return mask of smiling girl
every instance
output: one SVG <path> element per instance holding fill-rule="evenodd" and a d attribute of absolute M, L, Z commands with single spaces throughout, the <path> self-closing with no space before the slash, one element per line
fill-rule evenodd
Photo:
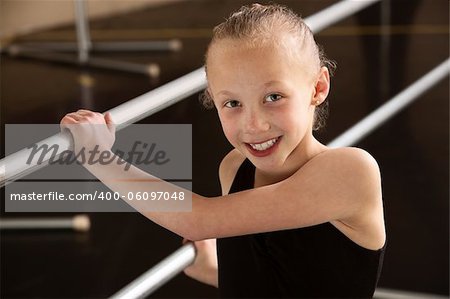
<path fill-rule="evenodd" d="M 380 174 L 376 161 L 365 151 L 355 148 L 329 148 L 314 138 L 312 131 L 322 126 L 327 96 L 330 89 L 330 76 L 326 61 L 314 40 L 312 33 L 302 19 L 287 8 L 277 5 L 254 5 L 243 7 L 214 29 L 214 35 L 206 53 L 206 68 L 208 84 L 204 99 L 205 103 L 216 108 L 226 137 L 234 148 L 221 162 L 219 172 L 223 195 L 211 199 L 192 193 L 192 213 L 170 213 L 139 211 L 151 220 L 189 240 L 195 241 L 197 256 L 195 262 L 185 270 L 186 274 L 201 281 L 218 287 L 222 297 L 283 297 L 372 298 L 380 273 L 386 240 L 384 224 Z M 110 114 L 105 115 L 85 110 L 79 110 L 64 117 L 60 123 L 71 130 L 77 147 L 92 148 L 94 143 L 109 152 L 114 141 L 114 124 Z M 85 165 L 85 167 L 114 191 L 123 193 L 151 191 L 130 183 L 117 183 L 117 178 L 126 176 L 155 180 L 153 176 L 133 167 L 126 173 L 116 165 Z M 103 131 L 95 133 L 87 129 L 73 129 L 72 124 L 103 124 Z"/>

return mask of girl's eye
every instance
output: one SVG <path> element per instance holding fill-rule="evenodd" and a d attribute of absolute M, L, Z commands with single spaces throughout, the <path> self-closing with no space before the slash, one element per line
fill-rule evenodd
<path fill-rule="evenodd" d="M 274 102 L 279 100 L 283 97 L 281 95 L 277 94 L 270 94 L 266 96 L 265 100 L 269 102 Z"/>
<path fill-rule="evenodd" d="M 239 106 L 239 102 L 235 100 L 231 100 L 227 102 L 226 102 L 224 106 L 230 108 L 238 107 Z"/>

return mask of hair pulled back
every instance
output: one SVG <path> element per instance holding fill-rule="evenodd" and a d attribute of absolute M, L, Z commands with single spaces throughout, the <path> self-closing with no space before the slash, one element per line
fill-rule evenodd
<path fill-rule="evenodd" d="M 227 39 L 239 39 L 243 41 L 248 45 L 257 47 L 265 43 L 276 43 L 281 34 L 290 34 L 298 40 L 299 46 L 297 50 L 302 50 L 307 49 L 312 55 L 312 59 L 307 60 L 317 72 L 323 66 L 327 67 L 331 75 L 332 75 L 336 67 L 336 63 L 327 59 L 321 46 L 317 44 L 311 31 L 302 18 L 287 7 L 276 4 L 263 5 L 259 4 L 252 4 L 250 5 L 242 6 L 239 10 L 233 13 L 222 23 L 216 26 L 213 30 L 213 35 L 205 56 L 205 67 L 207 71 L 208 55 L 212 47 L 222 40 Z M 313 126 L 313 130 L 318 130 L 324 127 L 328 116 L 329 106 L 328 101 L 324 101 L 323 103 L 316 107 Z M 207 89 L 200 95 L 200 100 L 205 107 L 209 109 L 214 107 L 214 103 Z"/>

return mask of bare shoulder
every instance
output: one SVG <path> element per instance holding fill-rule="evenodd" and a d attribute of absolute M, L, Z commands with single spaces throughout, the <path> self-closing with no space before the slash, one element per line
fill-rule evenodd
<path fill-rule="evenodd" d="M 245 156 L 241 154 L 237 149 L 233 149 L 224 157 L 220 165 L 219 170 L 219 177 L 221 185 L 223 195 L 228 194 L 231 187 L 231 185 L 239 167 L 245 159 Z"/>
<path fill-rule="evenodd" d="M 366 151 L 362 149 L 354 147 L 343 147 L 341 148 L 331 148 L 319 154 L 313 158 L 305 165 L 307 167 L 303 167 L 298 171 L 307 171 L 327 170 L 331 171 L 330 175 L 344 175 L 348 178 L 371 179 L 375 179 L 380 177 L 380 172 L 378 164 L 374 158 Z"/>
<path fill-rule="evenodd" d="M 320 154 L 311 160 L 312 169 L 323 169 L 324 181 L 334 182 L 325 186 L 325 188 L 331 188 L 335 194 L 339 192 L 345 200 L 345 205 L 350 208 L 351 213 L 342 215 L 344 216 L 330 221 L 333 225 L 353 241 L 362 246 L 371 249 L 377 249 L 382 247 L 385 241 L 385 234 L 380 171 L 378 164 L 374 158 L 366 151 L 358 148 L 350 147 L 330 149 Z"/>
<path fill-rule="evenodd" d="M 366 151 L 362 149 L 353 147 L 344 147 L 340 148 L 332 148 L 323 152 L 312 159 L 303 167 L 300 170 L 304 168 L 305 172 L 311 173 L 315 173 L 319 172 L 324 182 L 330 182 L 329 188 L 341 190 L 345 190 L 352 193 L 358 198 L 368 200 L 381 200 L 381 177 L 378 164 L 374 158 Z M 355 198 L 354 195 L 348 198 Z"/>
<path fill-rule="evenodd" d="M 354 147 L 341 147 L 337 148 L 330 148 L 313 158 L 314 159 L 318 158 L 328 160 L 330 161 L 335 160 L 346 162 L 346 163 L 351 162 L 366 164 L 372 166 L 376 166 L 377 168 L 377 163 L 373 156 L 366 151 L 362 149 Z"/>

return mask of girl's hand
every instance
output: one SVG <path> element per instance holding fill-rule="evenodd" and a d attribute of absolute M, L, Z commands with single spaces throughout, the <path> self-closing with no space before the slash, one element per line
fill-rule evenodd
<path fill-rule="evenodd" d="M 196 250 L 196 257 L 194 261 L 191 265 L 184 269 L 184 273 L 190 277 L 199 281 L 203 283 L 218 287 L 218 271 L 217 260 L 216 243 L 216 239 L 208 239 L 205 240 L 193 242 L 195 246 Z M 184 239 L 183 244 L 190 241 Z"/>
<path fill-rule="evenodd" d="M 115 125 L 112 120 L 111 114 L 107 113 L 104 115 L 100 113 L 81 109 L 76 112 L 70 113 L 63 117 L 60 123 L 61 130 L 68 129 L 72 134 L 74 141 L 74 150 L 75 154 L 79 153 L 83 148 L 87 155 L 88 151 L 95 150 L 101 151 L 110 150 L 115 140 Z"/>

